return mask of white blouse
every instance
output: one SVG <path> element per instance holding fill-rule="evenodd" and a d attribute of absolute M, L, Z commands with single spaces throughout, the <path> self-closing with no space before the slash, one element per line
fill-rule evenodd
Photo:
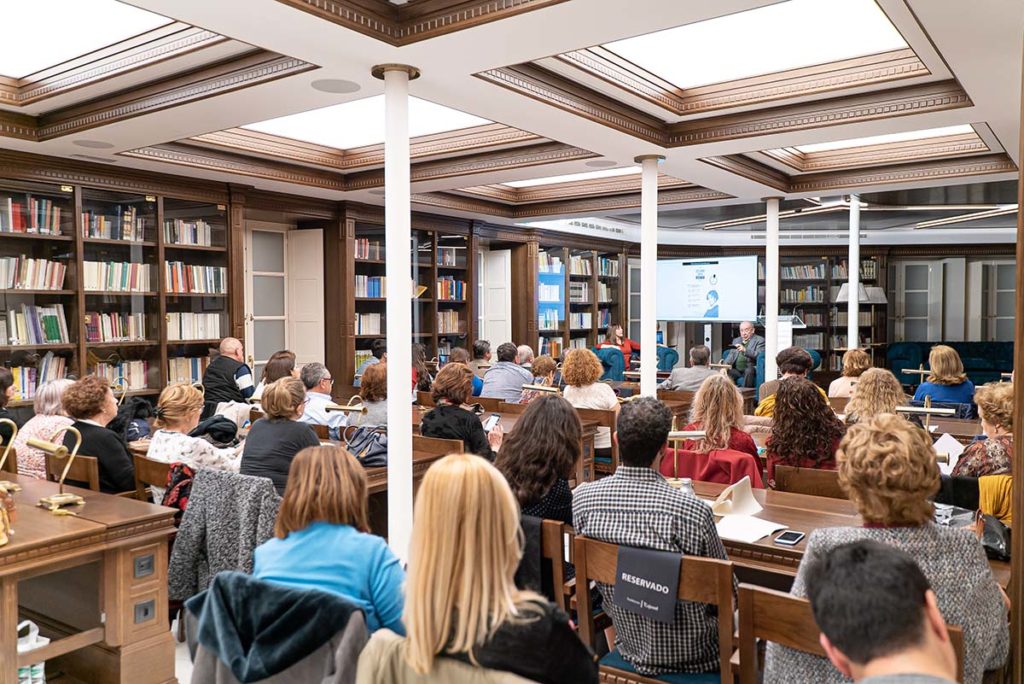
<path fill-rule="evenodd" d="M 215 447 L 208 441 L 178 432 L 160 429 L 153 434 L 147 454 L 147 458 L 166 463 L 182 462 L 194 468 L 207 468 L 238 472 L 241 459 L 236 452 L 237 447 L 223 448 Z M 164 488 L 150 487 L 156 502 L 162 500 Z"/>

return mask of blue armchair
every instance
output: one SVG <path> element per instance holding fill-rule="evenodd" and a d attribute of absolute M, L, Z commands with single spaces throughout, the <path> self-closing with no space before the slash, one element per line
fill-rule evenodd
<path fill-rule="evenodd" d="M 624 372 L 626 370 L 624 358 L 620 349 L 611 347 L 599 348 L 594 347 L 592 350 L 601 361 L 604 368 L 604 372 L 600 379 L 603 380 L 622 381 L 625 379 Z"/>

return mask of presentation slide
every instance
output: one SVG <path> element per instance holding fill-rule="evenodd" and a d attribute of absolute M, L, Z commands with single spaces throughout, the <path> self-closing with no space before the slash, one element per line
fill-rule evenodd
<path fill-rule="evenodd" d="M 667 321 L 738 322 L 757 318 L 757 256 L 742 256 L 698 259 L 661 260 L 657 261 L 657 319 Z"/>

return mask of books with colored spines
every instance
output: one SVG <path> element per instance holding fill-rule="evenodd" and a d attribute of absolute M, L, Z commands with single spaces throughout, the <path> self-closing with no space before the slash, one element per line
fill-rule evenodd
<path fill-rule="evenodd" d="M 366 361 L 371 358 L 373 355 L 371 350 L 356 350 L 354 354 L 354 367 L 357 369 Z"/>
<path fill-rule="evenodd" d="M 381 298 L 386 297 L 386 278 L 382 276 L 375 276 L 355 275 L 355 297 L 368 298 Z"/>
<path fill-rule="evenodd" d="M 109 313 L 87 312 L 85 316 L 86 334 L 86 342 L 101 342 L 140 341 L 145 339 L 145 313 Z"/>
<path fill-rule="evenodd" d="M 105 362 L 98 362 L 90 372 L 104 379 L 111 384 L 126 384 L 128 391 L 147 389 L 148 361 L 142 360 L 126 360 L 116 364 Z"/>
<path fill-rule="evenodd" d="M 84 238 L 117 240 L 135 242 L 142 242 L 145 238 L 145 218 L 140 216 L 136 207 L 129 205 L 125 206 L 117 205 L 109 212 L 102 212 L 91 209 L 82 210 L 82 234 Z"/>
<path fill-rule="evenodd" d="M 63 288 L 66 266 L 64 262 L 32 258 L 23 255 L 19 257 L 0 257 L 0 289 L 59 290 Z"/>
<path fill-rule="evenodd" d="M 221 337 L 221 314 L 215 313 L 167 312 L 167 333 L 169 341 L 180 341 L 218 339 Z"/>
<path fill-rule="evenodd" d="M 18 345 L 69 344 L 69 339 L 63 304 L 43 306 L 22 304 L 20 310 L 12 309 L 7 311 L 5 328 L 7 336 L 0 344 Z"/>
<path fill-rule="evenodd" d="M 461 334 L 459 312 L 455 310 L 446 310 L 437 312 L 438 334 Z"/>
<path fill-rule="evenodd" d="M 381 245 L 379 241 L 371 241 L 365 238 L 356 238 L 354 242 L 355 251 L 354 258 L 358 260 L 381 260 Z"/>
<path fill-rule="evenodd" d="M 62 356 L 57 356 L 51 351 L 43 355 L 35 366 L 15 366 L 10 369 L 13 377 L 14 385 L 17 389 L 14 396 L 15 401 L 24 401 L 33 399 L 39 387 L 50 381 L 66 377 L 67 371 L 67 359 Z"/>
<path fill-rule="evenodd" d="M 0 197 L 0 232 L 48 235 L 61 235 L 61 207 L 49 199 L 26 196 L 27 202 L 23 200 L 15 201 L 13 197 Z"/>
<path fill-rule="evenodd" d="M 186 383 L 193 384 L 202 382 L 203 375 L 210 362 L 209 357 L 174 357 L 168 359 L 168 383 Z"/>
<path fill-rule="evenodd" d="M 149 291 L 151 282 L 150 273 L 150 265 L 125 262 L 103 262 L 83 261 L 83 286 L 86 291 L 137 292 L 144 292 Z"/>
<path fill-rule="evenodd" d="M 164 219 L 164 239 L 167 244 L 177 245 L 212 246 L 212 228 L 210 224 L 202 219 L 187 220 L 183 219 Z"/>
<path fill-rule="evenodd" d="M 464 301 L 466 284 L 464 280 L 457 280 L 450 276 L 437 279 L 437 299 L 447 301 Z"/>
<path fill-rule="evenodd" d="M 227 267 L 213 266 L 189 265 L 179 261 L 167 261 L 165 265 L 165 273 L 167 292 L 172 293 L 227 294 Z"/>
<path fill-rule="evenodd" d="M 381 335 L 381 325 L 382 317 L 380 313 L 356 313 L 355 318 L 355 335 Z"/>

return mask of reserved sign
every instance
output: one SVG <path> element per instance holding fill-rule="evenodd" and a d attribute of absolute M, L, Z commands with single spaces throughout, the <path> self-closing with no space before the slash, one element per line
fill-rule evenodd
<path fill-rule="evenodd" d="M 660 622 L 669 623 L 673 621 L 677 594 L 681 561 L 681 555 L 676 552 L 669 552 L 623 546 L 619 546 L 616 579 L 614 590 L 615 604 L 619 607 Z"/>

